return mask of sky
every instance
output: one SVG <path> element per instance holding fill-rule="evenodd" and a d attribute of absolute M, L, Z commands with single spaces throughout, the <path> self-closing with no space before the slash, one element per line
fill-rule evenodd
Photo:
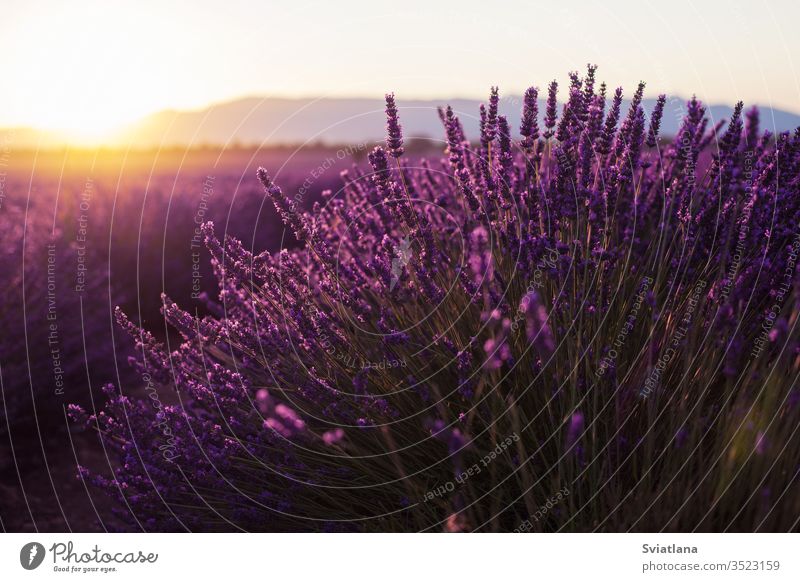
<path fill-rule="evenodd" d="M 647 94 L 696 95 L 711 104 L 743 101 L 800 112 L 800 2 L 787 0 L 550 1 L 402 0 L 384 3 L 373 0 L 210 1 L 4 0 L 0 30 L 0 127 L 31 127 L 97 136 L 161 109 L 194 109 L 244 96 L 379 96 L 392 90 L 401 98 L 485 97 L 490 85 L 499 85 L 504 94 L 521 93 L 529 85 L 545 86 L 553 78 L 565 81 L 570 70 L 582 70 L 589 61 L 598 65 L 598 77 L 613 86 L 634 87 L 639 80 L 647 80 Z"/>

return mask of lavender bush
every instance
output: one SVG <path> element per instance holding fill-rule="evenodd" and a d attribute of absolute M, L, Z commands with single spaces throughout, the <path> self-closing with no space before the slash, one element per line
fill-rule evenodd
<path fill-rule="evenodd" d="M 800 133 L 773 135 L 759 129 L 757 112 L 737 107 L 725 126 L 710 126 L 702 104 L 692 98 L 678 134 L 668 141 L 659 137 L 660 119 L 671 110 L 663 95 L 649 117 L 642 108 L 642 83 L 623 112 L 621 88 L 608 97 L 591 66 L 584 78 L 573 73 L 560 114 L 556 81 L 540 105 L 538 88 L 526 91 L 519 139 L 499 113 L 497 88 L 480 112 L 480 141 L 471 143 L 451 107 L 440 111 L 446 136 L 445 159 L 414 161 L 405 158 L 400 117 L 392 95 L 387 96 L 387 142 L 369 155 L 370 168 L 343 172 L 343 188 L 306 210 L 261 168 L 257 178 L 302 248 L 258 253 L 207 223 L 202 230 L 219 286 L 218 299 L 208 301 L 209 316 L 198 318 L 163 296 L 163 317 L 184 338 L 180 345 L 164 344 L 117 312 L 118 321 L 136 340 L 135 366 L 146 383 L 147 397 L 131 398 L 109 385 L 107 409 L 94 417 L 73 406 L 74 419 L 94 429 L 119 461 L 114 475 L 80 473 L 116 498 L 119 514 L 132 530 L 460 531 L 797 530 L 798 410 L 797 255 L 800 248 Z"/>

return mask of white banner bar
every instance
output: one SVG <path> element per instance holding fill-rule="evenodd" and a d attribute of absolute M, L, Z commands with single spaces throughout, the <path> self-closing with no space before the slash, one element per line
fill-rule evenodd
<path fill-rule="evenodd" d="M 500 580 L 573 580 L 586 579 L 623 581 L 632 580 L 800 580 L 799 537 L 789 534 L 461 534 L 59 534 L 5 534 L 0 537 L 0 580 L 112 580 L 116 581 L 169 580 L 171 576 L 191 576 L 191 582 L 287 579 L 302 581 L 366 581 L 453 580 L 458 582 Z"/>

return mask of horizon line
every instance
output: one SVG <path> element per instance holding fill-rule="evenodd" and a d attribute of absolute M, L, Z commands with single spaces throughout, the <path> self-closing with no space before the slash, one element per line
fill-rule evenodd
<path fill-rule="evenodd" d="M 241 96 L 209 101 L 206 105 L 199 106 L 175 107 L 166 107 L 157 109 L 116 126 L 111 132 L 130 127 L 156 115 L 171 113 L 178 114 L 199 113 L 211 109 L 247 100 L 276 101 L 370 101 L 374 100 L 383 101 L 385 95 L 327 95 L 323 96 L 311 94 L 292 95 L 278 94 L 258 94 L 248 93 Z M 434 96 L 419 96 L 405 97 L 395 92 L 398 105 L 408 101 L 439 102 L 443 105 L 451 101 L 469 101 L 484 102 L 488 100 L 483 97 L 459 96 L 440 97 Z M 35 125 L 22 123 L 0 125 L 0 132 L 26 130 L 58 134 L 72 132 L 67 128 L 48 128 Z M 745 103 L 745 109 L 755 106 L 762 110 L 774 110 L 800 116 L 800 108 L 791 109 L 759 102 Z M 699 100 L 707 107 L 728 107 L 733 108 L 736 102 Z M 500 97 L 501 104 L 504 99 L 517 98 L 521 101 L 523 93 L 512 92 Z M 679 94 L 667 94 L 667 99 L 677 99 L 687 103 L 690 98 Z M 656 100 L 658 93 L 644 97 L 644 101 Z M 540 95 L 539 102 L 545 102 L 546 96 Z M 629 98 L 623 96 L 623 102 L 630 102 Z M 564 101 L 559 99 L 559 105 L 563 105 Z"/>

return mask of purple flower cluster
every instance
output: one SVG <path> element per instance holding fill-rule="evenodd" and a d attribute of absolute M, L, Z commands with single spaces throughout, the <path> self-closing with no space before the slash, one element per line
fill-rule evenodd
<path fill-rule="evenodd" d="M 370 167 L 346 171 L 340 191 L 306 209 L 294 203 L 262 168 L 257 173 L 267 195 L 303 247 L 274 253 L 254 251 L 207 222 L 202 231 L 219 285 L 219 296 L 208 304 L 210 316 L 196 317 L 163 296 L 164 319 L 183 337 L 179 345 L 162 344 L 117 311 L 118 321 L 137 341 L 135 365 L 148 385 L 149 398 L 134 401 L 109 387 L 109 408 L 85 421 L 120 458 L 115 476 L 87 475 L 117 498 L 120 514 L 133 527 L 149 530 L 278 529 L 295 530 L 408 529 L 513 530 L 537 509 L 537 501 L 566 486 L 570 502 L 536 525 L 548 529 L 714 527 L 721 520 L 747 528 L 761 521 L 780 528 L 784 518 L 750 502 L 754 488 L 767 486 L 777 495 L 790 486 L 796 463 L 779 445 L 800 451 L 790 427 L 800 419 L 795 389 L 784 381 L 798 372 L 798 254 L 800 247 L 800 134 L 760 132 L 757 113 L 736 108 L 725 129 L 710 125 L 703 105 L 694 98 L 674 139 L 658 136 L 668 99 L 661 95 L 647 121 L 641 83 L 623 112 L 621 88 L 608 99 L 591 66 L 584 78 L 573 72 L 560 116 L 557 81 L 550 84 L 540 120 L 537 88 L 525 92 L 519 140 L 499 111 L 496 87 L 480 114 L 480 140 L 470 143 L 453 108 L 440 111 L 448 146 L 444 159 L 406 159 L 394 95 L 386 95 L 388 140 L 369 154 Z M 427 492 L 513 434 L 521 437 L 476 478 L 436 503 L 421 504 Z M 703 450 L 684 472 L 685 450 Z M 768 471 L 771 462 L 788 470 Z M 643 278 L 653 283 L 640 294 Z"/>

